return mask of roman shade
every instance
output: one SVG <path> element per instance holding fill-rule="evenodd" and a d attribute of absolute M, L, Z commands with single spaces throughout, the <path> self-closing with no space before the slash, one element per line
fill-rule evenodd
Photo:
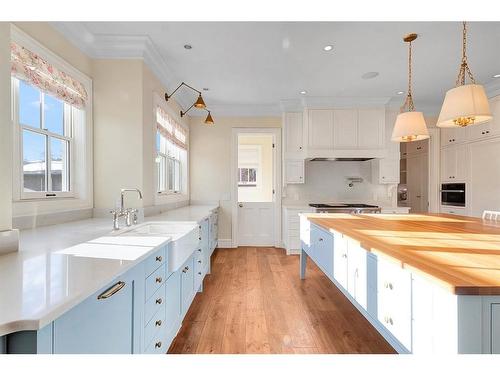
<path fill-rule="evenodd" d="M 85 108 L 88 97 L 87 92 L 83 84 L 66 73 L 52 65 L 43 58 L 15 42 L 11 42 L 11 74 L 17 78 L 21 79 L 38 88 L 42 91 L 80 109 Z"/>
<path fill-rule="evenodd" d="M 183 149 L 187 149 L 187 131 L 159 106 L 157 106 L 156 115 L 157 131 L 164 137 L 179 147 Z"/>

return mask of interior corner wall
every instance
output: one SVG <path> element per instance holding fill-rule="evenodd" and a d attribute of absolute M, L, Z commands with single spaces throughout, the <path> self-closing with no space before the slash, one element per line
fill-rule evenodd
<path fill-rule="evenodd" d="M 136 188 L 143 189 L 143 141 L 142 64 L 142 60 L 92 60 L 92 71 L 94 94 L 93 120 L 94 126 L 94 205 L 95 209 L 107 209 L 115 207 L 119 199 L 121 188 Z M 143 203 L 134 195 L 129 195 L 127 199 L 127 207 L 142 207 Z"/>
<path fill-rule="evenodd" d="M 10 66 L 10 24 L 6 22 L 0 22 L 0 177 L 0 231 L 12 229 L 12 142 L 13 138 L 11 122 L 11 104 L 10 81 L 11 77 Z"/>
<path fill-rule="evenodd" d="M 204 118 L 198 117 L 191 117 L 190 122 L 190 168 L 191 172 L 190 179 L 190 193 L 192 201 L 216 201 L 220 203 L 219 226 L 219 239 L 232 239 L 231 228 L 232 223 L 231 216 L 231 156 L 232 128 L 281 128 L 281 117 L 218 117 L 214 114 L 215 125 L 208 126 L 203 123 Z"/>

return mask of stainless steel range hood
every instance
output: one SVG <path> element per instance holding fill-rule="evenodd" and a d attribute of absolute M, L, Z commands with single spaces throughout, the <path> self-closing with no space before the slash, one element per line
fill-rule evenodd
<path fill-rule="evenodd" d="M 374 159 L 374 157 L 338 157 L 332 158 L 316 157 L 318 158 L 313 158 L 308 161 L 366 161 Z"/>

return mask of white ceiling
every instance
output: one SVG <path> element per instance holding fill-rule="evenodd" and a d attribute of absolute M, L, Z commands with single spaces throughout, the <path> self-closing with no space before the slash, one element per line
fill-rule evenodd
<path fill-rule="evenodd" d="M 402 103 L 404 95 L 397 95 L 397 91 L 407 91 L 407 47 L 401 38 L 412 31 L 420 35 L 413 47 L 414 98 L 417 109 L 424 110 L 428 115 L 437 114 L 446 90 L 454 86 L 461 55 L 461 22 L 228 22 L 58 22 L 52 24 L 84 51 L 94 57 L 133 57 L 137 53 L 147 54 L 146 59 L 170 91 L 183 80 L 199 89 L 209 87 L 209 91 L 202 94 L 215 115 L 251 115 L 280 114 L 282 106 L 292 103 L 322 103 L 328 98 L 354 102 L 379 101 L 396 107 Z M 500 74 L 500 22 L 474 22 L 469 24 L 468 53 L 470 66 L 478 82 L 486 85 L 491 94 L 500 88 L 500 79 L 492 79 L 493 74 Z M 192 100 L 193 94 L 186 91 L 179 98 L 183 106 Z M 367 80 L 360 78 L 364 73 L 373 71 L 381 73 L 376 78 Z M 328 44 L 333 45 L 333 51 L 325 52 L 322 48 Z M 183 49 L 184 44 L 193 45 L 191 50 Z M 299 93 L 301 89 L 307 91 L 305 98 Z"/>

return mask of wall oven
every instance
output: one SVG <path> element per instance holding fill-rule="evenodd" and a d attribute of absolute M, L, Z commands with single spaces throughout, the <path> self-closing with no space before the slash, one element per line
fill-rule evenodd
<path fill-rule="evenodd" d="M 454 206 L 465 207 L 466 193 L 465 183 L 445 183 L 441 185 L 441 204 L 447 206 Z"/>

